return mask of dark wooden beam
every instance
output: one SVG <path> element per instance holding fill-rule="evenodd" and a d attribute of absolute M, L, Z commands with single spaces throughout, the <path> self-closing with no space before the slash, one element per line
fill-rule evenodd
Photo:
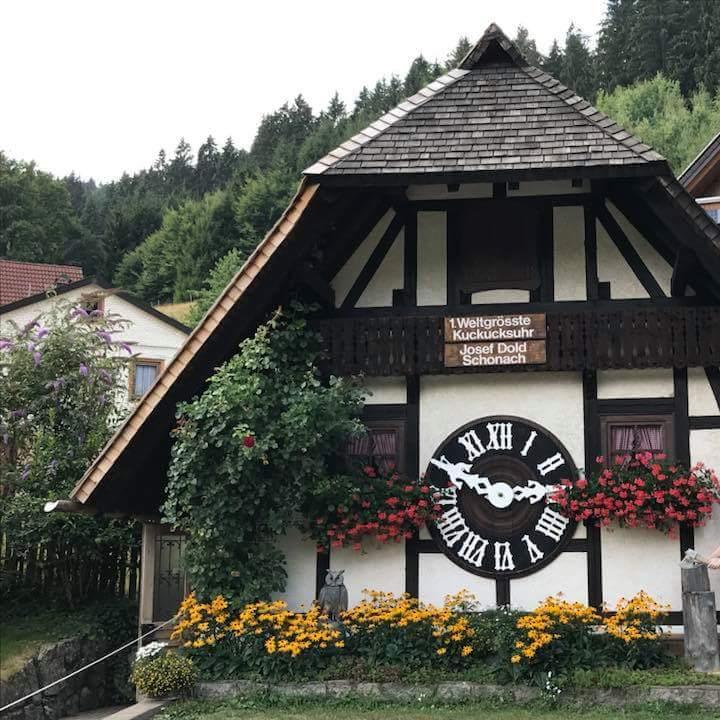
<path fill-rule="evenodd" d="M 405 214 L 403 210 L 396 209 L 395 214 L 355 281 L 341 305 L 342 309 L 353 308 L 380 266 L 397 237 L 405 222 Z"/>
<path fill-rule="evenodd" d="M 678 463 L 690 468 L 690 431 L 689 414 L 688 375 L 687 368 L 673 368 L 673 375 L 675 409 L 674 420 L 675 459 Z M 680 527 L 680 558 L 684 557 L 685 551 L 690 548 L 694 547 L 694 528 L 681 522 Z"/>
<path fill-rule="evenodd" d="M 596 206 L 597 216 L 604 228 L 648 294 L 652 298 L 662 298 L 666 295 L 617 221 L 604 204 Z"/>
<path fill-rule="evenodd" d="M 597 371 L 588 371 L 583 374 L 583 421 L 585 454 L 584 461 L 586 472 L 595 466 L 595 458 L 601 453 L 600 420 L 597 392 Z M 601 531 L 596 524 L 586 524 L 587 540 L 587 563 L 588 605 L 601 609 L 603 602 Z"/>
<path fill-rule="evenodd" d="M 693 430 L 720 429 L 720 416 L 689 416 L 689 429 Z"/>
<path fill-rule="evenodd" d="M 709 366 L 704 368 L 706 376 L 711 387 L 715 399 L 716 405 L 720 412 L 720 370 L 714 366 Z"/>
<path fill-rule="evenodd" d="M 417 306 L 417 264 L 418 260 L 417 251 L 417 227 L 418 221 L 417 214 L 417 210 L 409 207 L 406 211 L 406 220 L 404 234 L 404 293 L 405 304 L 411 306 Z"/>
<path fill-rule="evenodd" d="M 374 197 L 363 199 L 361 195 L 357 201 L 357 207 L 354 212 L 349 212 L 345 218 L 326 232 L 322 252 L 322 272 L 329 278 L 334 278 L 337 273 L 348 260 L 377 224 L 391 207 L 390 201 L 387 197 L 379 195 Z"/>
<path fill-rule="evenodd" d="M 685 296 L 691 275 L 694 275 L 696 270 L 696 260 L 694 255 L 684 247 L 678 250 L 674 264 L 671 279 L 671 296 L 676 297 L 681 297 Z"/>
<path fill-rule="evenodd" d="M 586 294 L 588 300 L 597 300 L 599 293 L 598 266 L 597 257 L 596 216 L 594 203 L 593 205 L 584 205 L 584 237 L 585 259 Z"/>

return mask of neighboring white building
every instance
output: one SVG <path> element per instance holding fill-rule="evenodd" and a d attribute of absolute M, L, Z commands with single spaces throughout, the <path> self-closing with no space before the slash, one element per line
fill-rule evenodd
<path fill-rule="evenodd" d="M 125 291 L 112 289 L 91 277 L 59 286 L 50 292 L 41 292 L 0 306 L 0 334 L 7 331 L 10 321 L 22 326 L 50 309 L 58 301 L 81 303 L 91 301 L 98 304 L 107 314 L 114 314 L 128 321 L 129 325 L 114 338 L 127 343 L 132 347 L 133 353 L 128 380 L 128 399 L 134 403 L 150 388 L 164 366 L 175 354 L 191 330 L 178 321 L 162 313 Z"/>

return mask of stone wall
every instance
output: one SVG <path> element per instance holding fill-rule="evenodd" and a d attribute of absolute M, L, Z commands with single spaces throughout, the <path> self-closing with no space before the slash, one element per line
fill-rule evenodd
<path fill-rule="evenodd" d="M 130 670 L 130 655 L 124 652 L 93 667 L 4 713 L 3 720 L 54 720 L 83 711 L 125 702 L 134 702 L 134 692 L 128 681 Z M 74 638 L 60 641 L 56 644 L 45 646 L 16 673 L 0 684 L 0 707 L 28 694 L 82 667 L 114 649 L 107 641 Z"/>

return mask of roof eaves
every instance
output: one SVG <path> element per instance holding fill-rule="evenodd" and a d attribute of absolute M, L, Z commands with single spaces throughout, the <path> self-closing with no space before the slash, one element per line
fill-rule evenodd
<path fill-rule="evenodd" d="M 73 489 L 70 498 L 85 504 L 137 433 L 141 432 L 144 424 L 163 398 L 180 378 L 184 370 L 201 347 L 211 339 L 213 333 L 240 297 L 252 284 L 260 271 L 295 226 L 312 200 L 319 186 L 303 180 L 296 194 L 285 211 L 205 315 L 172 359 L 165 366 L 149 390 L 114 434 Z"/>
<path fill-rule="evenodd" d="M 69 283 L 64 283 L 53 288 L 0 306 L 0 312 L 5 313 L 48 299 L 50 297 L 60 296 L 68 292 L 91 284 L 95 284 L 106 290 L 107 286 L 93 277 L 89 277 Z"/>
<path fill-rule="evenodd" d="M 714 155 L 715 150 L 720 153 L 720 131 L 710 139 L 710 140 L 688 165 L 679 176 L 678 179 L 683 185 L 687 185 L 694 177 L 699 172 L 704 168 L 707 163 Z"/>

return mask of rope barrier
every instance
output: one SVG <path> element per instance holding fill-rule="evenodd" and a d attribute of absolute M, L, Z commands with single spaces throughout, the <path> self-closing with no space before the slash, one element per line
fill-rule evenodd
<path fill-rule="evenodd" d="M 116 649 L 65 676 L 6 705 L 0 708 L 0 713 L 25 702 L 35 696 L 83 672 L 92 666 L 96 665 L 139 642 L 150 635 L 152 635 L 163 627 L 175 621 L 178 617 L 177 615 L 155 627 L 151 630 L 135 638 Z"/>

